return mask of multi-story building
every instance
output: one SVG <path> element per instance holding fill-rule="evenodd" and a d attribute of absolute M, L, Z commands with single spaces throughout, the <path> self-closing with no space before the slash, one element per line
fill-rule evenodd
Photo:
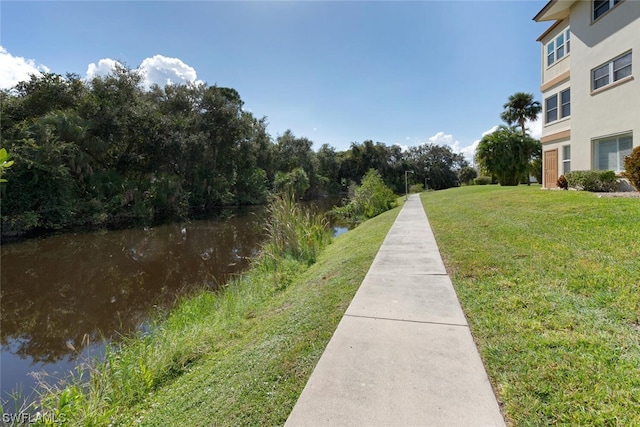
<path fill-rule="evenodd" d="M 536 22 L 555 21 L 538 39 L 541 43 L 542 107 L 543 188 L 554 188 L 559 176 L 572 170 L 613 170 L 619 174 L 624 170 L 623 160 L 640 141 L 640 0 L 550 0 L 534 18 Z"/>

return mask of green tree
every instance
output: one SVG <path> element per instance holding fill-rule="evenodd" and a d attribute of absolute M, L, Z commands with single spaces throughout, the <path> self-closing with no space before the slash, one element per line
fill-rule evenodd
<path fill-rule="evenodd" d="M 296 137 L 291 130 L 287 130 L 284 134 L 278 137 L 276 141 L 275 152 L 278 171 L 286 173 L 292 172 L 295 168 L 302 168 L 308 178 L 310 187 L 314 187 L 318 186 L 317 169 L 318 168 L 316 154 L 312 151 L 313 142 L 307 138 L 301 137 Z"/>
<path fill-rule="evenodd" d="M 541 104 L 533 99 L 533 94 L 521 92 L 517 92 L 508 98 L 508 102 L 503 105 L 504 110 L 500 118 L 510 125 L 516 123 L 520 126 L 522 134 L 526 136 L 526 128 L 525 126 L 526 120 L 536 121 L 541 110 L 542 109 Z"/>
<path fill-rule="evenodd" d="M 458 171 L 464 167 L 469 165 L 461 154 L 454 153 L 450 147 L 433 144 L 424 144 L 419 146 L 409 148 L 407 155 L 407 164 L 406 168 L 414 171 L 415 179 L 422 184 L 426 178 L 429 188 L 437 190 L 451 188 L 459 184 Z"/>
<path fill-rule="evenodd" d="M 340 179 L 339 174 L 340 164 L 338 155 L 333 147 L 328 144 L 323 144 L 315 155 L 318 161 L 318 174 L 319 184 L 321 188 L 331 193 L 338 193 L 340 190 Z"/>
<path fill-rule="evenodd" d="M 461 183 L 465 183 L 466 185 L 470 185 L 477 176 L 477 172 L 476 169 L 469 166 L 465 166 L 458 171 L 458 177 Z"/>
<path fill-rule="evenodd" d="M 280 171 L 276 173 L 275 188 L 277 192 L 286 193 L 293 195 L 297 199 L 301 198 L 309 188 L 309 180 L 306 173 L 302 168 L 298 167 L 287 173 Z"/>
<path fill-rule="evenodd" d="M 390 188 L 386 186 L 379 172 L 371 168 L 362 179 L 362 184 L 355 187 L 353 194 L 349 203 L 345 206 L 333 209 L 336 214 L 351 220 L 368 219 L 376 216 L 396 206 L 397 200 L 396 196 Z"/>
<path fill-rule="evenodd" d="M 11 167 L 14 163 L 14 162 L 15 161 L 11 160 L 11 157 L 7 152 L 5 148 L 1 148 L 0 151 L 0 182 L 7 182 L 5 179 L 1 178 L 4 173 L 4 171 Z"/>
<path fill-rule="evenodd" d="M 480 142 L 476 150 L 476 159 L 482 170 L 489 174 L 495 175 L 499 183 L 504 186 L 513 186 L 518 185 L 520 181 L 528 171 L 529 163 L 534 155 L 541 150 L 539 141 L 522 134 L 511 127 L 502 126 L 494 132 L 483 137 Z"/>

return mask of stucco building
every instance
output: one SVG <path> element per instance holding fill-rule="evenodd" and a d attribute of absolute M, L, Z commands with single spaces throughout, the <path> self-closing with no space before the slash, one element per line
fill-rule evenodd
<path fill-rule="evenodd" d="M 623 160 L 640 141 L 640 0 L 550 0 L 534 18 L 535 22 L 552 21 L 552 25 L 537 39 L 541 44 L 542 137 L 543 159 L 543 187 L 555 188 L 558 176 L 569 171 L 595 169 L 623 171 Z"/>

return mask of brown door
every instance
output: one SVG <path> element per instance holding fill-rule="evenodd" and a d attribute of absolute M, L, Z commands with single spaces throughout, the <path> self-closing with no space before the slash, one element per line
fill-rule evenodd
<path fill-rule="evenodd" d="M 544 152 L 544 188 L 553 188 L 557 187 L 558 173 L 558 149 L 552 149 Z"/>

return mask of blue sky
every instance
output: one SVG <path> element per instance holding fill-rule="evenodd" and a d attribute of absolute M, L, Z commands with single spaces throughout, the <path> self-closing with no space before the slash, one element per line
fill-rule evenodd
<path fill-rule="evenodd" d="M 249 111 L 268 118 L 268 131 L 274 138 L 290 128 L 296 136 L 311 138 L 316 149 L 325 142 L 342 151 L 352 143 L 369 139 L 391 145 L 413 146 L 429 142 L 451 145 L 455 150 L 471 157 L 474 143 L 487 131 L 499 124 L 503 103 L 516 91 L 532 92 L 540 100 L 540 48 L 536 39 L 549 25 L 536 23 L 531 19 L 546 4 L 546 0 L 526 1 L 229 1 L 109 1 L 1 1 L 0 6 L 0 88 L 5 88 L 39 70 L 61 73 L 72 72 L 84 76 L 106 72 L 114 60 L 145 71 L 148 81 L 159 83 L 197 80 L 237 89 Z M 540 122 L 530 125 L 534 136 L 539 136 Z"/>

